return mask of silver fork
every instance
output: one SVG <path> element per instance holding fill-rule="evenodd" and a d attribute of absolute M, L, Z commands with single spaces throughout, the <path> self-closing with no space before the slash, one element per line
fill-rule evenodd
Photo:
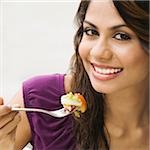
<path fill-rule="evenodd" d="M 49 115 L 55 117 L 59 118 L 64 117 L 71 114 L 72 112 L 69 111 L 64 108 L 58 109 L 59 110 L 50 111 L 42 109 L 34 108 L 22 108 L 12 107 L 11 110 L 14 111 L 20 111 L 35 112 L 44 113 Z"/>

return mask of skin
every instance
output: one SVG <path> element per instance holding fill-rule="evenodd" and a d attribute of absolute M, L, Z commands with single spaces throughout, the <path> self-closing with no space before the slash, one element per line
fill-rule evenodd
<path fill-rule="evenodd" d="M 119 14 L 111 1 L 104 1 L 100 3 L 92 1 L 87 11 L 83 25 L 85 31 L 79 47 L 79 53 L 84 65 L 86 71 L 89 76 L 91 82 L 94 89 L 99 92 L 104 93 L 104 97 L 106 101 L 107 105 L 106 112 L 106 118 L 105 123 L 108 130 L 110 132 L 111 144 L 110 148 L 116 150 L 120 150 L 131 149 L 138 150 L 136 149 L 144 150 L 148 149 L 148 92 L 149 66 L 149 57 L 145 52 L 138 38 L 134 32 L 129 28 Z M 107 68 L 108 66 L 114 68 L 122 68 L 123 70 L 112 78 L 108 78 L 108 75 L 103 75 L 95 70 L 95 66 L 98 68 Z"/>
<path fill-rule="evenodd" d="M 110 134 L 111 142 L 110 146 L 111 150 L 144 150 L 148 149 L 148 103 L 148 61 L 148 57 L 145 53 L 135 33 L 125 26 L 119 27 L 121 28 L 109 29 L 115 26 L 121 25 L 125 25 L 125 23 L 119 15 L 113 5 L 111 1 L 106 1 L 102 3 L 97 3 L 91 2 L 87 12 L 85 20 L 91 23 L 98 28 L 94 28 L 88 23 L 84 23 L 84 28 L 85 26 L 93 30 L 88 30 L 88 34 L 91 34 L 94 29 L 98 35 L 87 36 L 85 33 L 79 47 L 79 52 L 84 64 L 86 70 L 89 76 L 94 89 L 100 92 L 105 93 L 105 97 L 107 105 L 106 116 L 105 124 Z M 3 105 L 3 100 L 1 97 L 0 100 L 0 147 L 3 147 L 3 150 L 20 150 L 30 141 L 31 137 L 31 131 L 27 117 L 25 112 L 21 112 L 17 113 L 11 112 L 11 109 Z M 123 71 L 116 77 L 110 80 L 102 81 L 98 78 L 98 73 L 96 79 L 93 75 L 94 70 L 91 64 L 92 63 L 108 66 L 119 67 L 123 68 Z M 22 88 L 10 102 L 10 105 L 17 104 L 21 105 L 19 106 L 24 107 Z M 70 91 L 71 76 L 66 74 L 65 79 L 65 91 L 68 92 Z M 131 40 L 119 40 L 123 35 L 117 33 L 126 33 L 131 36 Z"/>

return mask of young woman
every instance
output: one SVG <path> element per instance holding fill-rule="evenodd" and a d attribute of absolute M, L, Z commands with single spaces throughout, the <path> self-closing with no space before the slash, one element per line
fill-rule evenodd
<path fill-rule="evenodd" d="M 72 58 L 71 69 L 71 73 L 66 75 L 62 74 L 58 74 L 43 76 L 38 76 L 28 80 L 23 83 L 23 87 L 13 99 L 11 104 L 18 104 L 22 107 L 33 107 L 42 108 L 50 110 L 55 110 L 61 108 L 60 97 L 64 94 L 70 91 L 75 92 L 80 92 L 86 99 L 88 107 L 86 112 L 82 114 L 79 119 L 72 115 L 61 118 L 56 118 L 48 116 L 44 114 L 23 112 L 12 112 L 10 107 L 3 105 L 3 99 L 0 100 L 0 147 L 7 150 L 11 149 L 16 150 L 20 150 L 29 142 L 31 142 L 35 150 L 74 150 L 78 149 L 85 150 L 103 150 L 107 149 L 116 150 L 148 150 L 149 146 L 149 103 L 148 99 L 149 83 L 149 9 L 149 1 L 112 1 L 108 0 L 99 2 L 100 1 L 81 1 L 76 17 L 78 30 L 75 36 L 75 53 Z"/>

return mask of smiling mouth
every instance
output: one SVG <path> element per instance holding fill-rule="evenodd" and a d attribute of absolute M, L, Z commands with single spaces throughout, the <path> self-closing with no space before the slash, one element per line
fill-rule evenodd
<path fill-rule="evenodd" d="M 109 67 L 99 67 L 92 65 L 95 71 L 96 72 L 103 75 L 110 75 L 119 73 L 124 70 L 123 69 L 123 68 Z"/>

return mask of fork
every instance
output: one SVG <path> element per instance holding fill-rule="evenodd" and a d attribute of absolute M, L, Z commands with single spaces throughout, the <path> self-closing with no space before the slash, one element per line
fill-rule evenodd
<path fill-rule="evenodd" d="M 35 112 L 44 113 L 49 115 L 55 117 L 59 118 L 64 117 L 71 114 L 72 112 L 69 111 L 64 108 L 58 109 L 59 110 L 50 111 L 42 109 L 34 108 L 22 108 L 12 107 L 11 110 L 14 111 L 20 111 Z"/>

